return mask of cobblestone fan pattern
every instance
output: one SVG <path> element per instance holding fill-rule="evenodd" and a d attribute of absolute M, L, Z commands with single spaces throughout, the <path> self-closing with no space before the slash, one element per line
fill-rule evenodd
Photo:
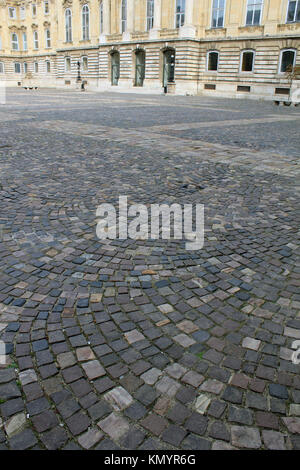
<path fill-rule="evenodd" d="M 198 97 L 131 96 L 55 91 L 9 91 L 7 105 L 1 107 L 0 183 L 1 276 L 0 283 L 0 339 L 5 342 L 9 362 L 0 368 L 0 449 L 300 449 L 300 366 L 292 362 L 292 343 L 300 337 L 299 196 L 299 112 L 297 108 L 274 108 L 271 103 L 221 100 Z M 146 240 L 99 241 L 96 236 L 96 207 L 103 202 L 117 203 L 118 195 L 128 195 L 129 203 L 205 203 L 205 245 L 201 251 L 186 251 L 184 241 Z"/>

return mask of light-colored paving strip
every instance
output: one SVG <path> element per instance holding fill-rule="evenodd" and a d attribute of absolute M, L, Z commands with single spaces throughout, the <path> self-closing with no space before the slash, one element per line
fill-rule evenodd
<path fill-rule="evenodd" d="M 200 161 L 211 161 L 236 165 L 246 165 L 250 169 L 255 169 L 255 171 L 266 171 L 289 176 L 299 176 L 300 172 L 300 166 L 298 161 L 295 156 L 280 155 L 273 152 L 265 152 L 246 149 L 238 147 L 212 143 L 200 140 L 185 139 L 180 137 L 156 133 L 151 127 L 152 133 L 149 128 L 127 129 L 104 126 L 99 126 L 95 124 L 55 120 L 57 121 L 43 121 L 39 123 L 25 123 L 29 127 L 33 126 L 40 129 L 47 129 L 50 131 L 81 136 L 101 141 L 105 140 L 114 141 L 116 145 L 122 145 L 133 146 L 147 149 L 155 143 L 155 147 L 158 152 L 168 152 L 182 156 L 193 156 Z M 266 120 L 243 120 L 250 122 L 266 122 Z M 212 123 L 203 123 L 209 126 Z M 271 122 L 276 122 L 273 117 Z M 237 121 L 230 121 L 236 124 Z"/>
<path fill-rule="evenodd" d="M 265 123 L 300 120 L 300 115 L 296 116 L 295 115 L 291 116 L 284 116 L 268 117 L 252 119 L 237 119 L 233 120 L 211 121 L 186 123 L 178 124 L 179 123 L 162 126 L 151 126 L 146 128 L 147 131 L 158 131 L 163 132 L 171 130 L 177 130 L 177 131 L 193 129 L 209 127 L 230 127 L 234 125 L 242 126 L 241 125 L 247 126 L 253 124 L 263 124 Z"/>

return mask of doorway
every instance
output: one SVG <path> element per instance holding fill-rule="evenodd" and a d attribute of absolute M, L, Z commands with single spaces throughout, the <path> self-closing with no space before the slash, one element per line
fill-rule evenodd
<path fill-rule="evenodd" d="M 120 72 L 120 56 L 118 51 L 111 53 L 111 84 L 115 86 L 119 85 L 118 84 Z"/>
<path fill-rule="evenodd" d="M 163 52 L 163 86 L 165 90 L 166 93 L 167 91 L 167 87 L 168 83 L 173 83 L 175 80 L 175 49 L 168 49 Z"/>
<path fill-rule="evenodd" d="M 135 54 L 136 63 L 135 78 L 135 86 L 137 86 L 142 87 L 144 82 L 145 74 L 145 52 L 142 50 L 138 50 Z"/>

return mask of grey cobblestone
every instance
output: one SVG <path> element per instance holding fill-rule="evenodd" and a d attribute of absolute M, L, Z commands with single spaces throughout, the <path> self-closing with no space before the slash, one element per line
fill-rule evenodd
<path fill-rule="evenodd" d="M 299 448 L 300 366 L 291 362 L 292 342 L 300 337 L 299 306 L 299 195 L 295 186 L 299 175 L 298 146 L 299 109 L 276 108 L 276 122 L 272 103 L 190 97 L 100 94 L 53 90 L 28 92 L 8 89 L 6 105 L 0 113 L 3 145 L 0 149 L 0 234 L 0 340 L 5 341 L 10 365 L 0 368 L 0 397 L 1 447 L 13 449 L 196 449 L 274 449 Z M 200 203 L 205 205 L 205 244 L 201 250 L 187 251 L 182 240 L 99 240 L 96 235 L 96 208 L 102 202 L 117 204 L 119 195 L 128 195 L 128 203 Z M 272 121 L 258 124 L 252 119 L 271 116 Z M 6 121 L 10 112 L 14 119 Z"/>

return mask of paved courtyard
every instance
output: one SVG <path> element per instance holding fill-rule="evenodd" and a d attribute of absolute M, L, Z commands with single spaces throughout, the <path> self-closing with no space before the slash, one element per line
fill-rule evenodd
<path fill-rule="evenodd" d="M 292 345 L 300 336 L 299 196 L 300 108 L 277 107 L 267 102 L 188 97 L 85 93 L 49 90 L 30 91 L 10 89 L 6 105 L 0 106 L 0 340 L 5 341 L 8 363 L 0 368 L 0 449 L 107 449 L 300 449 L 300 366 L 292 361 Z M 200 203 L 205 205 L 205 245 L 200 251 L 187 251 L 182 240 L 128 240 L 100 241 L 96 236 L 96 207 L 103 202 L 117 203 L 119 195 L 128 195 L 128 203 Z"/>

